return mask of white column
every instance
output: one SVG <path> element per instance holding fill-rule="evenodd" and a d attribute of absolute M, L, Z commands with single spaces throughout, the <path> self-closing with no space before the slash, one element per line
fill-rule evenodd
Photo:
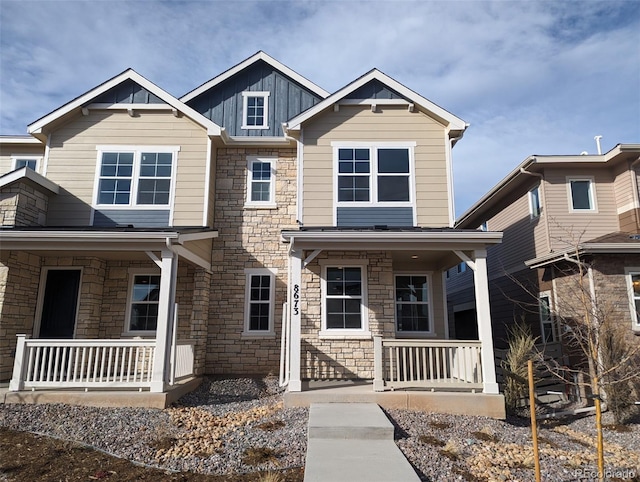
<path fill-rule="evenodd" d="M 168 369 L 170 353 L 170 344 L 175 297 L 177 274 L 177 257 L 172 251 L 167 249 L 162 251 L 160 288 L 158 310 L 158 315 L 156 331 L 156 343 L 151 386 L 150 392 L 163 392 L 168 378 Z"/>
<path fill-rule="evenodd" d="M 294 248 L 290 252 L 291 273 L 290 292 L 290 323 L 291 327 L 290 338 L 290 374 L 288 390 L 292 392 L 299 392 L 302 390 L 301 383 L 301 307 L 302 288 L 301 284 L 302 264 L 302 251 Z"/>
<path fill-rule="evenodd" d="M 374 335 L 374 371 L 373 390 L 377 392 L 385 391 L 384 390 L 385 383 L 384 385 L 383 364 L 383 347 L 382 336 L 378 335 Z"/>
<path fill-rule="evenodd" d="M 478 332 L 482 347 L 481 350 L 481 358 L 483 377 L 484 393 L 491 393 L 496 394 L 500 392 L 496 380 L 492 331 L 490 309 L 488 277 L 486 259 L 487 254 L 485 250 L 476 250 L 474 254 L 475 258 L 475 263 L 474 278 Z"/>
<path fill-rule="evenodd" d="M 23 334 L 17 334 L 17 342 L 14 362 L 12 378 L 9 385 L 9 391 L 21 391 L 24 387 L 24 381 L 26 366 L 26 348 L 25 350 L 27 335 Z"/>

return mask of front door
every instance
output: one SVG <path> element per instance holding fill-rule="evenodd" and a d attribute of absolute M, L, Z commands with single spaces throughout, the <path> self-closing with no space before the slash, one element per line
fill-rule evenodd
<path fill-rule="evenodd" d="M 39 338 L 50 339 L 71 339 L 74 335 L 81 273 L 81 269 L 49 269 L 46 274 L 45 288 L 41 314 Z"/>

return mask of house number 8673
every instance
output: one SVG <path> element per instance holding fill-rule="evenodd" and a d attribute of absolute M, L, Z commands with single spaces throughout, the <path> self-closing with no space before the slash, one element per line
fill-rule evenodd
<path fill-rule="evenodd" d="M 294 315 L 299 315 L 300 311 L 299 310 L 300 295 L 299 294 L 300 288 L 298 284 L 294 284 L 293 289 L 293 309 Z"/>

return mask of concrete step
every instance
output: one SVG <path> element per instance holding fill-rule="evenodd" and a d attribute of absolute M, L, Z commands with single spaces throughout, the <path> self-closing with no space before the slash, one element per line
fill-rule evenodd
<path fill-rule="evenodd" d="M 394 440 L 394 427 L 378 405 L 370 403 L 313 403 L 310 408 L 308 435 L 309 440 L 316 439 L 350 439 L 373 440 Z"/>

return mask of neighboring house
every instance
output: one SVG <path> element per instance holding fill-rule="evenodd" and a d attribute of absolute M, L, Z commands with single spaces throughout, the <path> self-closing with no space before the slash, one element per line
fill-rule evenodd
<path fill-rule="evenodd" d="M 501 242 L 501 233 L 454 229 L 451 147 L 462 137 L 467 124 L 374 68 L 332 95 L 260 51 L 253 56 L 178 99 L 129 69 L 29 125 L 30 137 L 0 137 L 0 198 L 4 226 L 0 233 L 0 315 L 2 334 L 0 379 L 11 380 L 11 390 L 58 387 L 147 389 L 152 393 L 166 393 L 177 379 L 194 375 L 279 373 L 291 392 L 301 391 L 305 379 L 374 379 L 374 390 L 410 386 L 499 393 L 495 377 L 486 265 L 486 248 Z M 444 274 L 462 259 L 475 274 L 479 341 L 459 341 L 450 336 Z"/>
<path fill-rule="evenodd" d="M 525 320 L 532 329 L 533 334 L 552 356 L 561 356 L 560 343 L 562 334 L 557 325 L 557 317 L 569 318 L 577 306 L 581 291 L 577 282 L 576 261 L 584 263 L 589 310 L 592 296 L 607 314 L 625 327 L 630 340 L 636 344 L 640 341 L 640 319 L 640 197 L 638 178 L 640 171 L 640 144 L 622 144 L 601 155 L 551 156 L 530 156 L 461 216 L 456 223 L 457 228 L 503 231 L 503 243 L 489 249 L 488 260 L 492 320 L 496 347 L 506 348 L 507 328 L 516 321 Z M 448 275 L 449 314 L 452 324 L 451 331 L 460 338 L 475 337 L 472 280 L 464 270 L 452 269 Z"/>

